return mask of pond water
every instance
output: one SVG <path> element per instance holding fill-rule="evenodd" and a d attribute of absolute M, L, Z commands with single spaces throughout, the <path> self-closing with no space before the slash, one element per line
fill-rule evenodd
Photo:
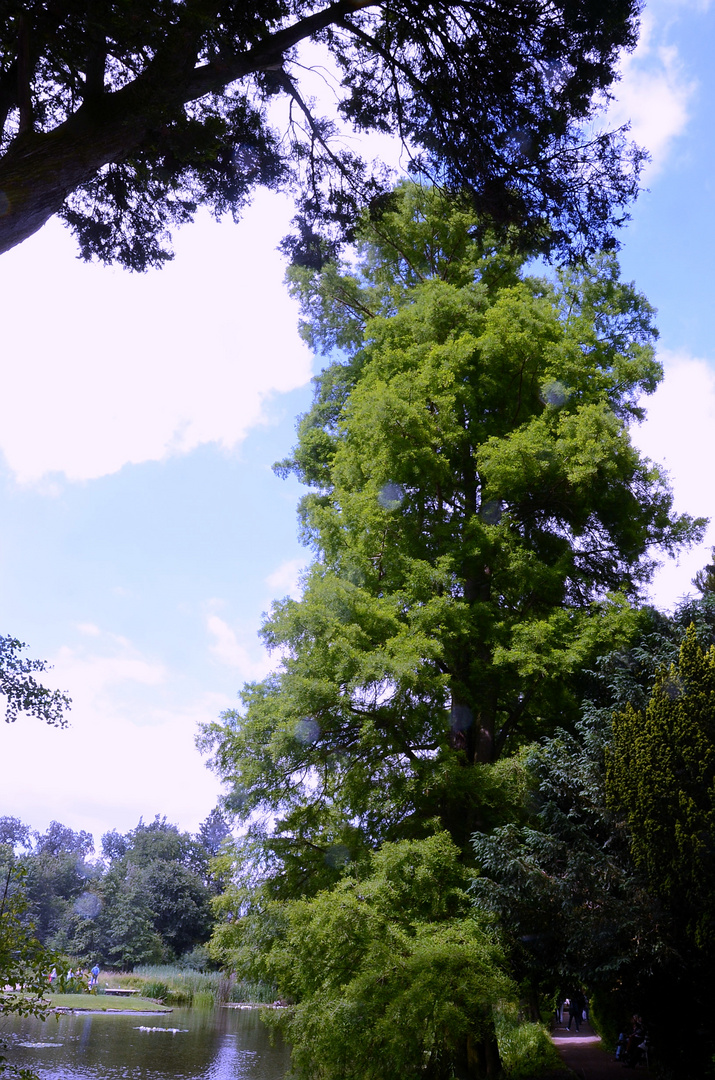
<path fill-rule="evenodd" d="M 259 1010 L 218 1008 L 214 1010 L 177 1009 L 164 1014 L 64 1014 L 44 1020 L 10 1018 L 0 1019 L 0 1035 L 7 1045 L 6 1058 L 15 1066 L 32 1069 L 43 1080 L 284 1080 L 289 1067 L 289 1050 L 276 1034 L 271 1045 L 271 1034 L 260 1018 Z"/>

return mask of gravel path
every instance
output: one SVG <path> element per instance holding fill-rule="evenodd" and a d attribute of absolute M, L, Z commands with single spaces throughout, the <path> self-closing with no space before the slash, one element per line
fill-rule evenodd
<path fill-rule="evenodd" d="M 652 1075 L 651 1071 L 641 1064 L 634 1070 L 624 1068 L 614 1055 L 603 1048 L 600 1036 L 596 1035 L 588 1023 L 582 1021 L 579 1033 L 574 1030 L 568 1031 L 565 1025 L 558 1025 L 552 1032 L 552 1041 L 567 1067 L 573 1071 L 580 1080 L 613 1080 L 617 1077 L 621 1080 L 634 1076 L 643 1080 L 648 1080 Z"/>

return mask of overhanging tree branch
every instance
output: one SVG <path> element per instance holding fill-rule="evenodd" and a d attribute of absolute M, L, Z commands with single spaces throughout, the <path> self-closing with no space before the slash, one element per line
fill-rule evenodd
<path fill-rule="evenodd" d="M 308 40 L 322 43 L 343 70 L 339 114 L 359 131 L 393 131 L 408 145 L 411 170 L 425 169 L 434 180 L 468 192 L 481 210 L 503 225 L 518 222 L 527 241 L 582 252 L 607 242 L 638 187 L 639 155 L 628 152 L 620 134 L 602 136 L 583 149 L 580 126 L 590 119 L 594 100 L 614 80 L 619 50 L 634 46 L 638 0 L 492 0 L 430 0 L 339 0 L 312 12 L 296 0 L 247 0 L 241 6 L 210 0 L 187 4 L 126 0 L 121 7 L 92 5 L 84 12 L 60 1 L 23 9 L 0 28 L 0 114 L 5 142 L 0 149 L 0 253 L 29 237 L 53 214 L 60 213 L 78 233 L 82 254 L 142 269 L 169 257 L 163 245 L 172 225 L 190 219 L 197 205 L 238 214 L 256 184 L 290 187 L 298 194 L 311 259 L 319 259 L 314 235 L 327 232 L 337 241 L 350 235 L 361 208 L 385 191 L 385 183 L 356 157 L 334 149 L 294 79 L 276 78 L 290 52 Z M 267 107 L 278 90 L 292 95 L 308 120 L 303 146 L 284 146 L 269 125 Z"/>

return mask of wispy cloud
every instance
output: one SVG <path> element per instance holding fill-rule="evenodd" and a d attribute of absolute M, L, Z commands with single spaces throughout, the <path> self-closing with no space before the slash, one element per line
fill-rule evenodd
<path fill-rule="evenodd" d="M 641 38 L 635 52 L 625 56 L 622 63 L 622 78 L 615 88 L 615 100 L 609 109 L 609 123 L 619 125 L 630 122 L 632 136 L 636 143 L 648 150 L 652 160 L 646 172 L 652 177 L 664 164 L 672 150 L 674 141 L 686 128 L 690 115 L 690 105 L 698 84 L 689 74 L 676 48 L 663 40 L 665 15 L 662 3 L 654 14 L 645 13 L 642 22 Z"/>
<path fill-rule="evenodd" d="M 54 667 L 42 680 L 68 690 L 74 700 L 68 730 L 49 729 L 31 718 L 22 717 L 3 731 L 3 782 L 0 797 L 0 814 L 16 815 L 34 827 L 44 829 L 53 818 L 94 833 L 97 839 L 111 827 L 124 831 L 135 826 L 141 816 L 150 821 L 157 812 L 193 831 L 216 803 L 220 787 L 196 751 L 194 742 L 198 723 L 209 722 L 234 702 L 227 695 L 202 692 L 186 696 L 176 689 L 180 676 L 152 657 L 143 655 L 126 639 L 101 631 L 84 646 L 63 648 L 50 660 Z"/>
<path fill-rule="evenodd" d="M 296 558 L 284 562 L 265 578 L 266 583 L 274 595 L 282 597 L 288 595 L 297 600 L 301 594 L 300 576 L 305 568 L 305 559 Z"/>
<path fill-rule="evenodd" d="M 249 635 L 236 630 L 217 614 L 211 612 L 206 619 L 207 629 L 213 640 L 209 650 L 213 656 L 223 664 L 236 670 L 241 680 L 249 681 L 261 679 L 267 675 L 271 667 L 269 659 L 261 648 L 254 631 Z"/>
<path fill-rule="evenodd" d="M 69 691 L 75 705 L 91 710 L 103 702 L 102 709 L 108 704 L 113 708 L 117 698 L 118 688 L 145 687 L 160 687 L 169 681 L 168 670 L 162 662 L 141 654 L 126 637 L 106 632 L 92 623 L 78 624 L 78 631 L 93 641 L 76 647 L 62 646 L 52 661 L 52 682 Z"/>

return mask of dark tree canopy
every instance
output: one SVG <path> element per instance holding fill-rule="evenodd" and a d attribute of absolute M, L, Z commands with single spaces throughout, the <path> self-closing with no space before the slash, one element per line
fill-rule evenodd
<path fill-rule="evenodd" d="M 300 91 L 302 43 L 318 43 L 337 72 L 333 87 L 340 121 L 359 131 L 393 132 L 406 144 L 412 170 L 471 193 L 482 216 L 514 226 L 546 245 L 582 251 L 606 245 L 636 190 L 641 153 L 628 145 L 623 132 L 597 133 L 592 120 L 614 80 L 619 52 L 635 46 L 639 0 L 336 0 L 243 0 L 26 0 L 0 6 L 0 252 L 18 244 L 58 213 L 77 234 L 82 256 L 141 270 L 171 257 L 167 247 L 171 227 L 191 219 L 202 204 L 216 214 L 239 213 L 257 185 L 292 189 L 299 197 L 298 234 L 288 246 L 297 260 L 322 259 L 326 237 L 348 239 L 358 206 L 378 206 L 388 180 L 334 140 L 337 130 Z M 291 106 L 282 125 L 274 105 L 280 96 Z"/>
<path fill-rule="evenodd" d="M 654 1052 L 665 1075 L 690 1078 L 710 1076 L 715 1044 L 711 1022 L 713 939 L 713 733 L 712 712 L 715 629 L 715 599 L 707 591 L 702 598 L 685 600 L 671 616 L 644 607 L 639 613 L 640 627 L 628 648 L 605 655 L 591 673 L 583 715 L 573 734 L 563 731 L 531 748 L 525 761 L 532 788 L 525 806 L 527 817 L 473 838 L 481 874 L 473 886 L 479 904 L 498 913 L 514 977 L 529 980 L 535 993 L 586 984 L 603 1038 L 615 1037 L 627 1016 L 637 1009 L 647 1020 Z M 672 1001 L 687 998 L 693 1020 L 686 1039 L 672 1020 Z"/>
<path fill-rule="evenodd" d="M 45 834 L 36 833 L 36 853 L 58 859 L 63 853 L 81 858 L 86 857 L 94 853 L 94 844 L 92 835 L 88 832 L 83 830 L 77 832 L 53 820 Z"/>
<path fill-rule="evenodd" d="M 36 938 L 32 927 L 27 924 L 27 905 L 24 894 L 23 870 L 17 865 L 8 849 L 0 846 L 0 1018 L 14 1015 L 22 1017 L 34 1016 L 44 1020 L 48 1011 L 44 995 L 47 985 L 47 973 L 54 960 Z M 7 1063 L 4 1055 L 0 1054 L 0 1073 L 13 1075 L 24 1080 L 31 1080 L 32 1074 L 27 1070 L 17 1070 Z M 13 988 L 22 984 L 24 992 L 18 995 Z M 6 1045 L 2 1040 L 0 1050 L 6 1050 Z"/>
<path fill-rule="evenodd" d="M 703 650 L 694 625 L 687 632 L 676 663 L 660 669 L 645 711 L 629 706 L 614 718 L 614 737 L 607 768 L 608 792 L 613 804 L 622 811 L 629 828 L 634 859 L 645 872 L 655 891 L 663 896 L 696 946 L 714 955 L 715 951 L 715 645 Z"/>
<path fill-rule="evenodd" d="M 16 848 L 29 848 L 31 845 L 30 828 L 17 818 L 8 816 L 0 817 L 0 845 L 6 845 L 13 853 Z"/>

